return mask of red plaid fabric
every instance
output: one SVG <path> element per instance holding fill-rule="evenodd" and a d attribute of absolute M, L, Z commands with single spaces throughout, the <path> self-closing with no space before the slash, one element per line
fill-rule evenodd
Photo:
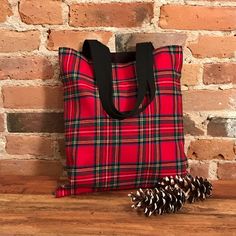
<path fill-rule="evenodd" d="M 58 187 L 55 194 L 56 198 L 71 195 L 75 195 L 86 192 L 126 189 L 142 187 L 153 187 L 160 177 L 186 174 L 187 160 L 184 150 L 184 142 L 182 100 L 180 81 L 183 57 L 181 46 L 172 45 L 154 49 L 153 53 L 154 61 L 154 74 L 156 86 L 156 96 L 149 106 L 140 114 L 123 120 L 111 119 L 102 108 L 94 78 L 93 63 L 77 51 L 69 48 L 59 48 L 59 57 L 64 90 L 64 108 L 66 151 L 66 167 L 69 183 Z M 113 63 L 112 68 L 115 106 L 121 111 L 131 110 L 136 100 L 137 85 L 135 67 L 135 61 L 127 63 Z"/>

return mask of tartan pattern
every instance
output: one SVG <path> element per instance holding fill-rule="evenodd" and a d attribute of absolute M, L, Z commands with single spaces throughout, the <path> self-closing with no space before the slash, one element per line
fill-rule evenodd
<path fill-rule="evenodd" d="M 180 82 L 183 58 L 181 46 L 173 45 L 155 49 L 153 53 L 154 61 L 154 75 L 156 87 L 156 96 L 149 106 L 140 114 L 123 120 L 118 120 L 110 118 L 103 109 L 100 101 L 97 87 L 94 79 L 93 64 L 79 52 L 73 49 L 63 47 L 59 49 L 59 59 L 64 91 L 64 109 L 66 152 L 66 168 L 68 175 L 68 184 L 58 186 L 55 193 L 56 197 L 60 197 L 88 192 L 135 188 L 142 187 L 152 187 L 160 177 L 186 174 L 187 160 L 184 150 L 184 143 L 182 98 Z M 137 85 L 135 67 L 135 61 L 127 63 L 112 63 L 112 68 L 114 95 L 114 104 L 120 111 L 131 110 L 136 100 Z"/>

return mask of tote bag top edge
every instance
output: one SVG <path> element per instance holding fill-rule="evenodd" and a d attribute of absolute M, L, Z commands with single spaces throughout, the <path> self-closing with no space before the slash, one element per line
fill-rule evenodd
<path fill-rule="evenodd" d="M 79 57 L 86 61 L 88 63 L 92 63 L 91 60 L 90 60 L 82 54 L 82 52 L 73 48 L 69 47 L 59 47 L 58 52 L 59 52 L 59 56 L 61 56 L 67 52 L 68 52 L 69 50 L 70 54 L 74 54 L 74 55 Z M 156 48 L 154 48 L 153 53 L 153 55 L 161 51 L 165 51 L 165 49 L 170 49 L 168 50 L 174 53 L 183 54 L 183 47 L 182 45 L 178 45 L 172 44 L 174 45 L 168 45 Z M 135 52 L 133 51 L 125 51 L 121 52 L 110 52 L 112 53 L 116 53 Z M 129 63 L 135 63 L 135 59 L 134 61 L 130 61 Z M 120 64 L 120 63 L 112 63 L 115 64 Z M 125 62 L 124 64 L 126 64 Z"/>

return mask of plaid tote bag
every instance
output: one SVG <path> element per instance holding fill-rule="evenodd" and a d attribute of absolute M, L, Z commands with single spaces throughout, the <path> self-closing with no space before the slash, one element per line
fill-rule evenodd
<path fill-rule="evenodd" d="M 68 183 L 57 186 L 55 196 L 60 197 L 88 192 L 124 189 L 154 187 L 158 179 L 162 177 L 186 174 L 187 160 L 184 150 L 183 116 L 181 86 L 180 81 L 183 58 L 182 51 L 182 46 L 172 45 L 154 49 L 151 42 L 137 43 L 135 52 L 128 52 L 110 53 L 109 48 L 96 40 L 84 40 L 82 52 L 69 48 L 63 47 L 59 49 L 59 59 L 64 91 L 64 110 L 66 153 L 66 169 L 68 176 Z"/>

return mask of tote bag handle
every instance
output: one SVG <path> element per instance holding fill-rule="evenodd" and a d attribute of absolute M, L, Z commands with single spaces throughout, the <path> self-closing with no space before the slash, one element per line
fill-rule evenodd
<path fill-rule="evenodd" d="M 103 108 L 107 113 L 112 118 L 121 120 L 138 114 L 145 110 L 147 106 L 151 103 L 155 96 L 155 85 L 153 69 L 153 46 L 150 42 L 144 43 L 140 43 L 136 44 L 136 73 L 138 85 L 137 86 L 137 97 L 136 102 L 132 110 L 128 111 L 121 112 L 117 110 L 114 104 L 113 97 L 112 71 L 112 67 L 111 54 L 109 48 L 103 44 L 96 40 L 85 40 L 83 46 L 82 52 L 84 56 L 91 59 L 93 61 L 95 78 L 98 88 L 100 98 Z M 145 105 L 140 106 L 143 102 L 146 95 L 148 95 L 148 100 Z"/>

